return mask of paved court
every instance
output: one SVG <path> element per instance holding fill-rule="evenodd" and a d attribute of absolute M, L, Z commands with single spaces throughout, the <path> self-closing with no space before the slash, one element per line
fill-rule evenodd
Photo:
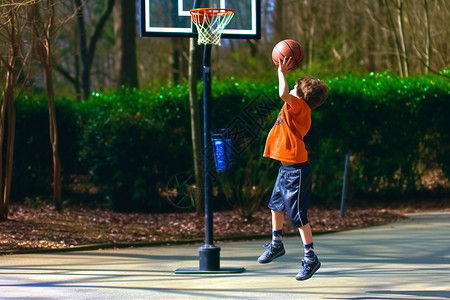
<path fill-rule="evenodd" d="M 263 250 L 264 240 L 218 243 L 221 248 L 221 267 L 244 267 L 246 271 L 238 274 L 224 275 L 220 274 L 210 275 L 174 274 L 175 269 L 187 267 L 198 267 L 198 245 L 183 245 L 159 247 L 38 254 L 0 256 L 0 299 L 215 299 L 219 298 L 230 299 L 450 299 L 450 213 L 444 213 L 410 215 L 408 220 L 386 225 L 337 233 L 315 235 L 315 247 L 323 265 L 311 280 L 299 282 L 294 279 L 299 269 L 302 252 L 302 246 L 299 238 L 285 238 L 286 255 L 267 265 L 258 264 L 256 260 Z"/>

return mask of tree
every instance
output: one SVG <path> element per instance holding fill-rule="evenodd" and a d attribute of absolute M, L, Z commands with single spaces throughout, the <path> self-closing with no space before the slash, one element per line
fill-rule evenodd
<path fill-rule="evenodd" d="M 85 6 L 82 0 L 74 0 L 77 13 L 76 14 L 77 21 L 79 32 L 79 42 L 81 62 L 82 67 L 81 76 L 83 99 L 87 99 L 89 96 L 91 91 L 90 78 L 90 73 L 95 52 L 98 40 L 99 40 L 101 33 L 107 21 L 113 10 L 115 0 L 105 0 L 104 9 L 96 26 L 94 32 L 88 41 L 83 12 Z"/>
<path fill-rule="evenodd" d="M 425 72 L 427 75 L 430 69 L 431 53 L 431 36 L 430 19 L 429 15 L 428 2 L 427 0 L 423 0 L 424 4 L 424 8 L 425 26 L 425 33 L 426 31 L 425 38 Z"/>
<path fill-rule="evenodd" d="M 4 0 L 0 6 L 0 37 L 2 41 L 2 45 L 0 55 L 0 61 L 5 67 L 5 76 L 0 114 L 0 190 L 1 194 L 0 201 L 0 221 L 5 221 L 8 217 L 14 154 L 15 132 L 16 109 L 15 111 L 15 100 L 18 94 L 17 89 L 19 77 L 28 59 L 28 54 L 27 47 L 23 47 L 23 37 L 26 26 L 26 8 L 34 0 Z M 5 165 L 3 166 L 4 159 L 3 154 L 5 135 L 7 139 Z M 8 131 L 5 134 L 5 125 Z"/>
<path fill-rule="evenodd" d="M 196 195 L 201 194 L 201 196 L 196 199 L 196 211 L 199 213 L 204 211 L 204 200 L 203 185 L 204 187 L 203 179 L 204 177 L 202 165 L 202 138 L 200 122 L 199 101 L 198 103 L 197 85 L 200 62 L 198 53 L 200 52 L 194 38 L 190 38 L 189 65 L 189 96 L 190 114 L 191 136 L 193 151 L 193 156 L 195 180 L 196 188 L 203 192 L 201 193 L 195 193 Z"/>
<path fill-rule="evenodd" d="M 44 72 L 46 91 L 48 101 L 49 117 L 49 122 L 50 140 L 52 152 L 53 166 L 53 198 L 56 210 L 62 212 L 62 189 L 61 166 L 61 162 L 59 154 L 57 124 L 55 106 L 55 96 L 53 80 L 52 48 L 55 40 L 57 31 L 61 25 L 65 23 L 68 19 L 62 20 L 58 20 L 55 13 L 55 8 L 58 0 L 35 0 L 29 10 L 29 18 L 32 25 L 33 39 L 33 47 L 42 67 Z"/>
<path fill-rule="evenodd" d="M 285 17 L 284 8 L 282 0 L 274 0 L 274 6 L 273 21 L 274 39 L 273 39 L 275 43 L 281 40 L 285 39 L 284 34 L 285 30 L 284 22 L 285 24 Z"/>
<path fill-rule="evenodd" d="M 116 72 L 118 79 L 119 88 L 122 86 L 138 88 L 137 58 L 136 57 L 136 7 L 132 1 L 122 0 L 118 0 L 114 9 L 114 17 L 115 21 L 114 26 L 115 42 Z"/>
<path fill-rule="evenodd" d="M 389 18 L 390 25 L 395 39 L 396 46 L 396 50 L 399 66 L 400 75 L 403 77 L 408 77 L 409 73 L 408 55 L 407 53 L 405 37 L 404 31 L 403 16 L 403 0 L 396 0 L 396 3 L 393 3 L 395 9 L 397 24 L 397 28 L 396 28 L 394 16 L 393 16 L 389 5 L 388 0 L 384 0 L 384 1 Z"/>

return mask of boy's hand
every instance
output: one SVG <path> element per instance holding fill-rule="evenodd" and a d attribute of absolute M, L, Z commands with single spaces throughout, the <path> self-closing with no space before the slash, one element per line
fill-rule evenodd
<path fill-rule="evenodd" d="M 290 70 L 291 72 L 292 65 L 293 63 L 291 55 L 286 61 L 286 56 L 282 61 L 279 57 L 278 60 L 279 65 L 278 67 L 278 71 L 284 74 L 289 72 Z"/>

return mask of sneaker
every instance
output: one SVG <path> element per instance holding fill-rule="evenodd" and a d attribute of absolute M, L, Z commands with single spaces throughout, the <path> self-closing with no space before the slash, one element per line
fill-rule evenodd
<path fill-rule="evenodd" d="M 270 242 L 271 243 L 267 243 L 264 247 L 267 247 L 267 250 L 259 257 L 257 261 L 262 264 L 271 262 L 272 260 L 285 254 L 285 250 L 283 244 L 279 245 L 275 245 Z"/>
<path fill-rule="evenodd" d="M 303 281 L 301 280 L 306 280 L 312 277 L 315 272 L 320 268 L 321 264 L 318 258 L 316 257 L 317 258 L 313 261 L 312 261 L 308 259 L 303 259 L 302 262 L 302 268 L 299 272 L 296 277 L 296 280 Z"/>

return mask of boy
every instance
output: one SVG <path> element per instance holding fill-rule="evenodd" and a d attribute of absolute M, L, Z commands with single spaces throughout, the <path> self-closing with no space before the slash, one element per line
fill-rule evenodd
<path fill-rule="evenodd" d="M 267 249 L 258 259 L 258 263 L 268 263 L 286 253 L 282 241 L 282 230 L 284 219 L 284 214 L 287 214 L 293 226 L 298 228 L 305 250 L 305 256 L 302 262 L 302 267 L 296 277 L 297 280 L 305 280 L 310 278 L 319 268 L 321 264 L 314 252 L 312 233 L 307 217 L 307 212 L 312 186 L 312 173 L 303 139 L 311 126 L 311 111 L 324 103 L 328 95 L 328 86 L 322 81 L 313 77 L 309 76 L 298 79 L 293 90 L 289 91 L 288 85 L 285 76 L 289 71 L 291 64 L 291 59 L 279 61 L 278 73 L 279 83 L 279 96 L 285 102 L 275 124 L 268 135 L 264 152 L 264 156 L 280 161 L 281 165 L 269 205 L 272 215 L 272 242 L 267 244 Z"/>

